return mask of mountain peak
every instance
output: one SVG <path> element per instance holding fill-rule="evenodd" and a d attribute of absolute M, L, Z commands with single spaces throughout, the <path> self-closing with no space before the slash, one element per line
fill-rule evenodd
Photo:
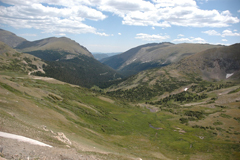
<path fill-rule="evenodd" d="M 16 48 L 22 52 L 30 52 L 39 50 L 44 51 L 42 50 L 47 50 L 62 51 L 66 52 L 70 54 L 78 55 L 82 54 L 91 57 L 93 57 L 91 53 L 84 47 L 80 45 L 80 44 L 69 38 L 65 37 L 51 37 L 47 38 L 31 42 L 27 41 L 24 42 L 17 46 Z"/>
<path fill-rule="evenodd" d="M 20 37 L 13 33 L 2 29 L 0 29 L 0 41 L 4 42 L 4 43 L 13 48 L 14 48 L 20 44 L 25 41 L 27 41 L 27 40 L 21 37 Z"/>

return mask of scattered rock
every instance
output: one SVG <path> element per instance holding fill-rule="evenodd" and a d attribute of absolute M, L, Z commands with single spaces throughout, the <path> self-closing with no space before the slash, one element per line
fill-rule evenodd
<path fill-rule="evenodd" d="M 63 134 L 65 133 L 59 132 L 58 131 L 57 136 L 53 136 L 56 138 L 60 141 L 67 144 L 71 145 L 72 144 L 70 140 Z"/>

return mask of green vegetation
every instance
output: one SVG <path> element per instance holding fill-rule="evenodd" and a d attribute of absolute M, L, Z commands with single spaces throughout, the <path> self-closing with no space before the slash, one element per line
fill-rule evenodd
<path fill-rule="evenodd" d="M 216 139 L 216 135 L 220 132 L 230 135 L 226 130 L 210 126 L 196 125 L 191 126 L 189 121 L 195 122 L 204 120 L 208 115 L 206 112 L 189 109 L 176 104 L 169 103 L 165 103 L 161 107 L 161 111 L 154 113 L 145 108 L 135 106 L 117 99 L 112 102 L 100 99 L 99 96 L 106 96 L 103 94 L 79 87 L 74 87 L 67 84 L 61 84 L 49 83 L 44 81 L 25 78 L 14 78 L 8 79 L 9 81 L 30 89 L 38 89 L 41 96 L 41 98 L 34 94 L 32 94 L 27 90 L 23 92 L 17 91 L 14 86 L 6 85 L 2 82 L 0 89 L 3 88 L 33 104 L 30 108 L 37 105 L 39 109 L 51 111 L 50 113 L 55 112 L 64 117 L 64 122 L 58 120 L 59 117 L 53 117 L 54 120 L 48 120 L 47 113 L 41 121 L 45 120 L 49 126 L 56 126 L 61 128 L 64 133 L 77 133 L 75 139 L 80 136 L 89 139 L 95 143 L 110 147 L 118 152 L 133 155 L 137 155 L 142 158 L 151 159 L 157 158 L 150 153 L 163 153 L 165 157 L 173 158 L 177 156 L 181 159 L 189 158 L 197 153 L 201 155 L 206 153 L 210 150 L 209 154 L 215 158 L 219 158 L 219 154 L 224 157 L 232 157 L 231 153 L 236 152 L 239 147 L 234 143 L 229 143 Z M 170 97 L 174 97 L 170 101 L 182 103 L 191 101 L 202 94 L 187 92 L 183 92 Z M 15 111 L 19 114 L 24 114 L 32 115 L 19 105 Z M 9 110 L 13 106 L 6 106 L 1 109 L 7 108 Z M 177 127 L 185 131 L 175 131 Z M 53 143 L 55 139 L 46 138 Z M 233 131 L 234 135 L 238 136 L 237 132 Z M 199 136 L 205 138 L 200 140 Z M 178 99 L 180 101 L 174 101 Z"/>
<path fill-rule="evenodd" d="M 227 88 L 233 86 L 234 84 L 230 82 L 222 83 L 213 83 L 209 82 L 203 81 L 197 85 L 193 85 L 190 87 L 190 91 L 191 90 L 194 92 L 199 93 L 205 91 L 209 92 L 214 90 L 218 90 L 223 88 Z"/>
<path fill-rule="evenodd" d="M 185 91 L 177 94 L 169 95 L 169 96 L 164 98 L 159 101 L 152 103 L 152 102 L 149 104 L 155 104 L 160 105 L 172 102 L 186 103 L 193 102 L 204 99 L 208 97 L 207 94 L 202 93 L 202 94 L 198 95 L 200 94 L 193 93 L 186 91 L 185 93 Z"/>
<path fill-rule="evenodd" d="M 213 125 L 223 125 L 223 123 L 219 121 L 215 122 L 214 121 Z"/>
<path fill-rule="evenodd" d="M 44 51 L 39 50 L 37 51 L 33 51 L 28 53 L 43 59 L 44 60 L 45 60 L 48 65 L 44 66 L 45 75 L 39 72 L 34 75 L 51 77 L 62 81 L 90 88 L 95 85 L 99 86 L 101 88 L 105 88 L 119 81 L 122 77 L 122 76 L 115 71 L 109 67 L 102 64 L 96 60 L 90 57 L 83 55 L 73 55 L 76 57 L 72 59 L 66 59 L 66 56 L 70 54 L 69 53 L 64 51 L 44 50 Z M 30 66 L 33 67 L 34 69 L 34 66 Z"/>
<path fill-rule="evenodd" d="M 228 94 L 230 94 L 235 93 L 240 91 L 240 87 L 236 89 L 229 92 Z"/>
<path fill-rule="evenodd" d="M 224 118 L 229 118 L 227 119 L 232 118 L 232 116 L 221 113 L 220 116 Z"/>

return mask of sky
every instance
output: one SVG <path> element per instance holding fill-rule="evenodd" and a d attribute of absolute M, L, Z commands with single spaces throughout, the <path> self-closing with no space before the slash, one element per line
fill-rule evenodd
<path fill-rule="evenodd" d="M 31 41 L 52 37 L 68 37 L 84 46 L 92 53 L 97 52 L 107 53 L 118 52 L 124 52 L 131 48 L 148 43 L 159 43 L 163 42 L 182 43 L 204 43 L 230 45 L 236 43 L 240 43 L 240 0 L 0 0 L 0 28 L 14 33 L 19 36 Z"/>

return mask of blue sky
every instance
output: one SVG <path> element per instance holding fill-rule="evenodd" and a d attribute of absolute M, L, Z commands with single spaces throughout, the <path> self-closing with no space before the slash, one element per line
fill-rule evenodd
<path fill-rule="evenodd" d="M 189 43 L 205 43 L 230 45 L 236 43 L 240 43 L 240 0 L 66 0 L 0 0 L 0 28 L 10 31 L 30 41 L 37 40 L 53 36 L 58 37 L 65 36 L 74 40 L 87 48 L 91 52 L 123 52 L 133 47 L 143 44 L 156 42 Z"/>

